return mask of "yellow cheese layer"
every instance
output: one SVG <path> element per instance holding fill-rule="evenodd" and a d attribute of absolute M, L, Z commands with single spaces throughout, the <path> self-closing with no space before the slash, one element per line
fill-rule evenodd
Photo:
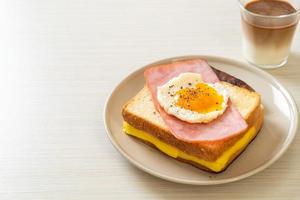
<path fill-rule="evenodd" d="M 249 129 L 243 137 L 239 140 L 231 147 L 227 150 L 215 161 L 214 162 L 205 160 L 192 155 L 190 155 L 172 146 L 161 141 L 152 135 L 140 130 L 133 127 L 126 122 L 124 122 L 123 125 L 123 131 L 128 134 L 149 142 L 156 146 L 159 150 L 170 156 L 174 158 L 178 157 L 187 160 L 192 161 L 212 170 L 213 171 L 218 172 L 224 169 L 232 155 L 234 154 L 248 145 L 248 144 L 256 134 L 256 129 L 254 126 Z"/>

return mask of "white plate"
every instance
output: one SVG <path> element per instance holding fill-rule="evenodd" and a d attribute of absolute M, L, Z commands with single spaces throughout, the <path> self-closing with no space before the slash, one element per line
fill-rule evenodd
<path fill-rule="evenodd" d="M 277 80 L 267 73 L 259 69 L 234 60 L 219 57 L 209 56 L 190 56 L 188 57 L 180 57 L 163 60 L 146 66 L 132 73 L 127 77 L 117 86 L 109 97 L 106 104 L 104 114 L 106 130 L 111 141 L 118 151 L 133 164 L 146 172 L 153 175 L 170 181 L 187 184 L 202 185 L 210 185 L 226 183 L 236 181 L 253 175 L 266 168 L 276 161 L 287 149 L 294 137 L 296 132 L 298 120 L 298 113 L 294 102 L 291 96 L 287 91 Z M 122 106 L 140 90 L 144 84 L 143 72 L 146 67 L 152 66 L 161 63 L 171 62 L 175 60 L 187 59 L 192 57 L 199 57 L 207 60 L 209 64 L 246 82 L 258 92 L 262 95 L 262 102 L 265 107 L 265 117 L 263 127 L 257 137 L 247 148 L 224 172 L 217 174 L 208 173 L 168 157 L 154 149 L 126 135 L 122 131 L 122 119 L 121 112 Z"/>

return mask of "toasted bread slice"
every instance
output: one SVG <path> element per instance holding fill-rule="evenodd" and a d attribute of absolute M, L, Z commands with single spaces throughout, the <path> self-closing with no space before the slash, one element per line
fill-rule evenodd
<path fill-rule="evenodd" d="M 163 145 L 167 145 L 171 148 L 173 147 L 187 156 L 177 157 L 179 156 L 172 156 L 177 159 L 191 164 L 209 171 L 219 172 L 225 169 L 235 157 L 237 157 L 240 153 L 251 141 L 254 138 L 261 127 L 263 119 L 263 108 L 260 102 L 260 95 L 254 91 L 233 85 L 227 82 L 221 82 L 229 92 L 230 98 L 233 104 L 238 110 L 246 121 L 249 127 L 247 131 L 241 133 L 225 139 L 214 141 L 203 141 L 195 143 L 191 143 L 180 140 L 173 136 L 155 108 L 154 104 L 153 104 L 150 92 L 146 86 L 124 106 L 122 113 L 124 119 L 131 128 L 130 130 L 134 129 L 150 135 L 154 139 L 158 139 Z M 203 160 L 203 163 L 213 163 L 218 161 L 227 150 L 233 152 L 229 155 L 228 155 L 223 164 L 216 167 L 212 167 L 208 164 L 203 164 L 193 161 L 193 158 Z M 235 144 L 243 140 L 247 136 L 247 140 L 244 145 L 234 151 L 231 151 Z M 157 144 L 139 137 L 144 142 L 158 148 Z M 128 134 L 137 137 L 138 136 L 130 133 Z M 184 159 L 190 157 L 188 156 L 192 156 L 191 159 Z M 249 134 L 251 128 L 252 133 Z"/>

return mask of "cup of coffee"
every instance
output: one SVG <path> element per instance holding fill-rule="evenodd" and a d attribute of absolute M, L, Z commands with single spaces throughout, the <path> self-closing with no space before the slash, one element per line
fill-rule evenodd
<path fill-rule="evenodd" d="M 300 12 L 299 8 L 300 6 L 300 0 L 239 0 L 240 5 L 242 26 L 243 33 L 242 37 L 243 55 L 248 62 L 262 68 L 275 68 L 283 66 L 287 61 L 293 37 L 299 20 Z"/>

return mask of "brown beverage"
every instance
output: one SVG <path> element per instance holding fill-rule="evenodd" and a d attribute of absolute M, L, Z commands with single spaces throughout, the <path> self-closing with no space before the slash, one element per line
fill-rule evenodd
<path fill-rule="evenodd" d="M 296 10 L 290 3 L 286 1 L 272 0 L 258 0 L 254 1 L 251 1 L 244 6 L 244 8 L 252 13 L 256 13 L 254 15 L 246 14 L 242 15 L 242 25 L 244 32 L 244 36 L 243 40 L 244 44 L 244 54 L 249 61 L 253 63 L 257 64 L 261 66 L 266 66 L 279 65 L 287 60 L 288 55 L 293 36 L 297 25 L 297 18 L 284 17 L 280 19 L 276 18 L 277 16 L 288 15 L 296 12 Z M 269 16 L 275 16 L 275 17 L 267 17 Z"/>

